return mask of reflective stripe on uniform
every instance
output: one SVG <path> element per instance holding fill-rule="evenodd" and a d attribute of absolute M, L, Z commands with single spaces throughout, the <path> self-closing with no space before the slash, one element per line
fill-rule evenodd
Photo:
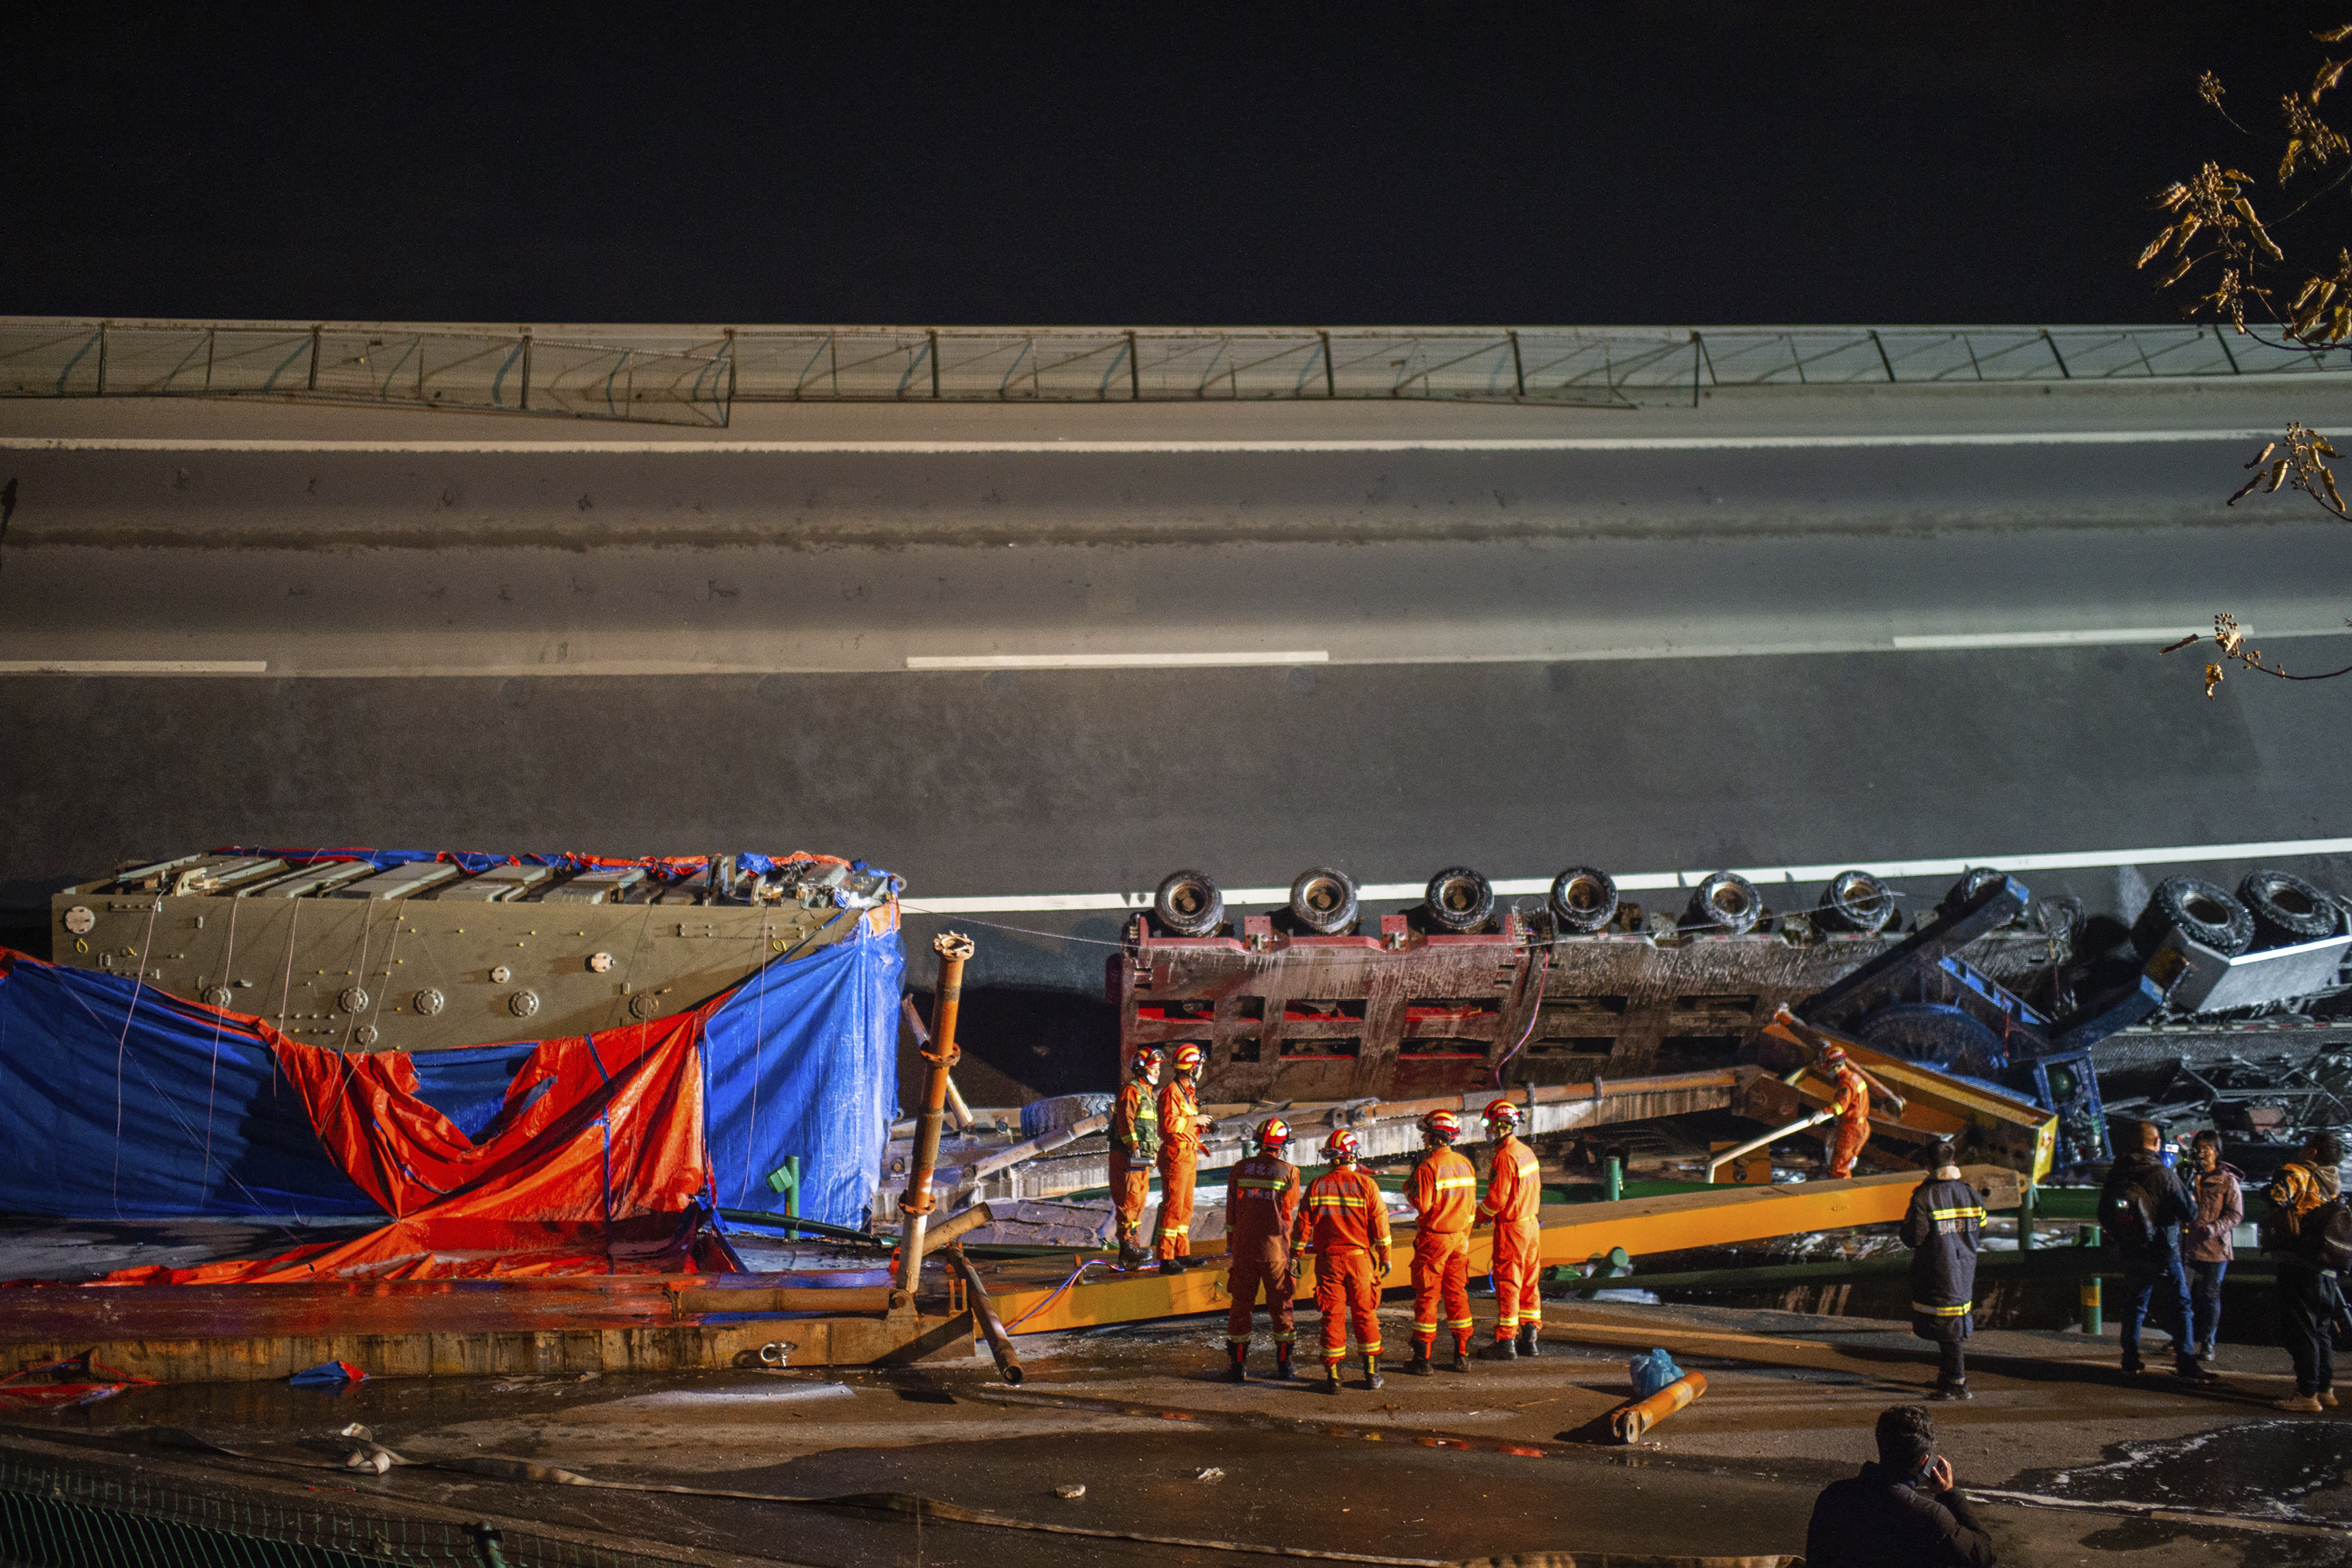
<path fill-rule="evenodd" d="M 1465 1176 L 1440 1178 L 1433 1184 L 1438 1191 L 1475 1187 L 1475 1175 L 1463 1175 Z"/>
<path fill-rule="evenodd" d="M 1318 1193 L 1309 1194 L 1307 1201 L 1310 1206 L 1318 1207 L 1337 1206 L 1353 1208 L 1364 1208 L 1367 1201 L 1360 1196 Z"/>
<path fill-rule="evenodd" d="M 1264 1177 L 1243 1177 L 1234 1181 L 1233 1185 L 1244 1190 L 1256 1191 L 1279 1192 L 1290 1185 L 1287 1180 Z"/>
<path fill-rule="evenodd" d="M 1971 1310 L 1973 1301 L 1964 1301 L 1957 1305 L 1945 1306 L 1928 1305 L 1914 1301 L 1910 1306 L 1915 1314 L 1941 1318 L 1966 1315 Z"/>
<path fill-rule="evenodd" d="M 1433 1335 L 1438 1326 L 1435 1322 L 1429 1322 L 1414 1321 L 1412 1326 L 1413 1331 L 1418 1334 L 1426 1335 Z"/>
<path fill-rule="evenodd" d="M 1986 1218 L 1986 1210 L 1979 1205 L 1929 1210 L 1929 1217 L 1934 1220 L 1970 1219 L 1981 1222 Z"/>
<path fill-rule="evenodd" d="M 1458 1319 L 1448 1319 L 1445 1326 L 1457 1330 L 1467 1329 L 1473 1326 L 1474 1320 L 1467 1317 Z"/>

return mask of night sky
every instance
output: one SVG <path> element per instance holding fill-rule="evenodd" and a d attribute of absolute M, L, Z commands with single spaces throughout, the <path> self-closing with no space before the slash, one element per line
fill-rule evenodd
<path fill-rule="evenodd" d="M 0 311 L 20 314 L 554 321 L 1271 324 L 2157 321 L 2175 315 L 2129 264 L 2153 229 L 2147 193 L 2210 156 L 2274 166 L 2277 92 L 2321 58 L 2306 29 L 2352 17 L 2352 7 L 2128 5 L 1551 5 L 1548 20 L 1497 22 L 1486 5 L 1353 6 L 566 7 L 47 8 L 0 43 Z M 2259 142 L 2241 140 L 2196 100 L 2196 77 L 2213 68 Z M 2305 221 L 2305 247 L 2331 255 L 2352 227 L 2341 193 Z"/>

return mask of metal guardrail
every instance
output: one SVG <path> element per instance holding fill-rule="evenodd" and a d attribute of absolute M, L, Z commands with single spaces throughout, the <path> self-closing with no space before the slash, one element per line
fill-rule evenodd
<path fill-rule="evenodd" d="M 2342 373 L 2332 356 L 2276 348 L 2213 326 L 1262 329 L 569 328 L 553 337 L 461 326 L 0 320 L 0 396 L 264 396 L 725 426 L 733 401 L 1102 401 L 1430 399 L 1630 408 L 1694 403 L 1708 389 L 1759 386 L 2065 382 Z"/>

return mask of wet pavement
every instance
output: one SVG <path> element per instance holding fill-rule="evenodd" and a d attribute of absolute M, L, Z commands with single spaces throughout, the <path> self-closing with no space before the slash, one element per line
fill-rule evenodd
<path fill-rule="evenodd" d="M 1386 1387 L 1328 1396 L 1302 1384 L 1223 1383 L 1223 1321 L 1205 1318 L 1021 1339 L 1024 1384 L 1009 1389 L 984 1358 L 901 1371 L 371 1381 L 339 1397 L 272 1384 L 147 1387 L 81 1411 L 0 1415 L 0 1448 L 20 1435 L 103 1447 L 116 1461 L 244 1483 L 349 1489 L 355 1504 L 437 1507 L 583 1530 L 705 1560 L 821 1564 L 994 1563 L 1015 1552 L 1024 1564 L 1262 1563 L 1213 1542 L 1439 1562 L 1538 1550 L 1732 1554 L 1801 1551 L 1814 1493 L 1865 1459 L 1877 1411 L 1919 1398 L 1935 1375 L 1931 1351 L 1900 1325 L 1771 1312 L 1599 1302 L 1549 1308 L 1543 1357 L 1418 1378 L 1401 1373 L 1407 1313 L 1385 1310 Z M 2280 1352 L 2224 1345 L 2219 1391 L 2119 1372 L 2113 1344 L 2070 1332 L 1985 1332 L 1971 1343 L 1972 1403 L 1933 1407 L 1961 1484 L 1999 1494 L 1983 1508 L 2007 1563 L 2311 1564 L 2345 1562 L 2352 1537 L 2352 1415 L 2285 1416 L 2269 1405 L 2291 1386 Z M 413 1460 L 507 1455 L 610 1480 L 803 1498 L 895 1489 L 1049 1526 L 1174 1538 L 1191 1544 L 1153 1544 L 763 1501 L 510 1482 L 419 1466 L 354 1477 L 332 1432 L 353 1420 Z M 1627 1356 L 1654 1344 L 1709 1378 L 1707 1395 L 1630 1450 L 1591 1442 L 1596 1418 L 1629 1396 Z M 254 1459 L 128 1446 L 145 1426 L 182 1427 Z M 1272 1371 L 1263 1342 L 1253 1370 Z"/>

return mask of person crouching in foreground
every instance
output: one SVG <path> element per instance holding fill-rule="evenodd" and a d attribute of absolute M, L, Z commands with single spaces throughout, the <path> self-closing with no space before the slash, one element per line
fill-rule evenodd
<path fill-rule="evenodd" d="M 1809 1526 L 1805 1559 L 1808 1568 L 1994 1568 L 1991 1542 L 1958 1488 L 1950 1463 L 1937 1454 L 1932 1416 L 1924 1405 L 1889 1407 L 1879 1415 L 1875 1428 L 1878 1460 L 1864 1465 L 1857 1476 L 1832 1483 L 1819 1495 Z"/>
<path fill-rule="evenodd" d="M 1911 1310 L 1914 1334 L 1938 1343 L 1942 1362 L 1932 1400 L 1969 1400 L 1963 1348 L 1972 1331 L 1972 1295 L 1980 1229 L 1986 1216 L 1979 1194 L 1962 1179 L 1951 1143 L 1937 1143 L 1931 1175 L 1915 1190 L 1900 1230 L 1901 1240 L 1914 1250 L 1911 1270 Z"/>

